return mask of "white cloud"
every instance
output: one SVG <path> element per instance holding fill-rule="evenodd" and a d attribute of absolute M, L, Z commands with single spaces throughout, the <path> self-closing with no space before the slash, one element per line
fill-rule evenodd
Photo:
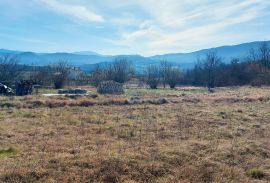
<path fill-rule="evenodd" d="M 127 0 L 30 0 L 21 3 L 16 0 L 0 0 L 0 19 L 5 23 L 0 30 L 5 33 L 19 34 L 23 31 L 29 33 L 28 42 L 36 42 L 40 41 L 31 32 L 37 32 L 52 40 L 56 38 L 61 42 L 67 43 L 71 49 L 77 49 L 86 45 L 85 50 L 90 49 L 94 49 L 102 52 L 106 51 L 126 54 L 131 53 L 137 53 L 146 55 L 161 54 L 168 52 L 186 52 L 193 51 L 204 48 L 228 44 L 234 44 L 245 42 L 270 39 L 268 32 L 270 24 L 270 1 L 266 0 L 227 0 L 225 1 L 215 0 Z M 73 22 L 69 22 L 63 21 L 63 17 L 73 20 Z M 62 16 L 48 15 L 52 11 Z M 32 30 L 27 29 L 32 26 L 36 28 Z M 6 28 L 12 28 L 12 33 Z"/>
<path fill-rule="evenodd" d="M 231 35 L 231 40 L 238 40 L 237 37 L 241 37 L 241 35 L 226 33 L 226 29 L 237 26 L 240 24 L 247 23 L 267 14 L 267 8 L 269 8 L 270 3 L 263 0 L 253 0 L 241 1 L 241 2 L 233 0 L 227 1 L 215 1 L 208 3 L 196 0 L 191 1 L 185 0 L 181 1 L 177 0 L 139 0 L 138 2 L 143 9 L 151 15 L 151 19 L 145 21 L 138 25 L 138 30 L 132 31 L 120 30 L 121 38 L 118 40 L 114 40 L 114 43 L 124 46 L 128 46 L 133 50 L 147 55 L 164 53 L 165 52 L 170 52 L 193 51 L 202 47 L 213 46 L 216 44 L 224 44 L 228 42 L 226 39 Z"/>
<path fill-rule="evenodd" d="M 65 14 L 72 17 L 76 18 L 80 20 L 92 22 L 104 22 L 104 20 L 102 16 L 95 13 L 89 10 L 86 6 L 80 5 L 74 5 L 61 2 L 57 0 L 41 0 L 43 3 L 56 12 L 59 13 Z"/>
<path fill-rule="evenodd" d="M 37 44 L 44 44 L 51 45 L 55 44 L 55 43 L 45 40 L 40 39 L 26 38 L 28 37 L 15 36 L 13 35 L 0 33 L 0 37 L 5 38 L 6 38 L 18 41 L 30 43 Z"/>

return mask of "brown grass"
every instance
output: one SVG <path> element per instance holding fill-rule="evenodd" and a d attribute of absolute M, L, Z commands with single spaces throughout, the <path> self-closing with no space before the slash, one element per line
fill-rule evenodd
<path fill-rule="evenodd" d="M 270 97 L 269 88 L 259 88 L 243 87 L 241 88 L 221 88 L 212 94 L 203 93 L 154 96 L 148 95 L 138 97 L 130 96 L 99 96 L 95 97 L 85 96 L 68 97 L 68 96 L 46 98 L 41 96 L 19 97 L 10 98 L 0 97 L 0 182 L 141 182 L 270 182 Z"/>

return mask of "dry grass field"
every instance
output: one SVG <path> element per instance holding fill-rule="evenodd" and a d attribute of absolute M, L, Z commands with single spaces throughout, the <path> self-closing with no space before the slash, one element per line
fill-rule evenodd
<path fill-rule="evenodd" d="M 9 98 L 0 96 L 0 182 L 22 182 L 26 183 L 37 182 L 123 182 L 127 183 L 144 182 L 174 183 L 179 182 L 270 182 L 270 88 L 236 87 L 238 88 L 220 88 L 211 95 L 201 88 L 179 88 L 175 90 L 129 90 L 125 96 L 103 96 L 92 94 L 85 96 L 59 96 L 51 97 L 37 96 L 17 97 Z"/>

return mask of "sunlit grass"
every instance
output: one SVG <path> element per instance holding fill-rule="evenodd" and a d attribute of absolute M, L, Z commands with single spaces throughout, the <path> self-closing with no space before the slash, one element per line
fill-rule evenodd
<path fill-rule="evenodd" d="M 210 94 L 206 89 L 193 87 L 180 87 L 175 90 L 167 89 L 152 90 L 148 89 L 128 89 L 126 95 L 99 95 L 95 97 L 87 96 L 60 96 L 50 97 L 38 96 L 16 97 L 0 97 L 0 102 L 8 104 L 9 107 L 0 107 L 0 182 L 67 182 L 72 179 L 72 182 L 254 182 L 257 178 L 261 182 L 269 182 L 269 147 L 270 129 L 269 121 L 270 117 L 270 97 L 269 88 L 253 88 L 247 87 L 225 88 L 217 88 L 215 92 Z M 143 94 L 138 97 L 137 92 L 141 92 Z M 89 87 L 89 91 L 95 89 Z"/>
<path fill-rule="evenodd" d="M 166 88 L 151 89 L 143 88 L 138 88 L 134 89 L 126 89 L 125 92 L 126 95 L 134 96 L 135 95 L 169 95 L 186 94 L 202 93 L 206 93 L 208 92 L 206 88 L 191 88 L 193 89 L 185 88 L 178 88 L 174 89 Z"/>
<path fill-rule="evenodd" d="M 0 158 L 11 157 L 16 155 L 17 153 L 17 152 L 14 148 L 10 147 L 5 149 L 0 149 Z"/>

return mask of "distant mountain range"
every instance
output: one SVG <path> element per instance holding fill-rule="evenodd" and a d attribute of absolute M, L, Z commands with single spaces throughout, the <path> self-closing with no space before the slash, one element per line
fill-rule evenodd
<path fill-rule="evenodd" d="M 105 63 L 113 61 L 116 59 L 123 58 L 133 62 L 136 68 L 140 70 L 151 64 L 155 64 L 162 60 L 167 60 L 167 61 L 180 66 L 181 68 L 185 69 L 193 67 L 196 62 L 198 58 L 203 58 L 209 51 L 213 50 L 217 51 L 217 53 L 223 60 L 223 62 L 228 63 L 233 58 L 239 58 L 243 60 L 247 57 L 251 49 L 257 49 L 262 42 L 258 40 L 257 42 L 253 42 L 230 46 L 222 46 L 220 47 L 201 50 L 189 53 L 178 53 L 159 55 L 152 56 L 146 57 L 139 55 L 118 55 L 114 56 L 104 55 L 89 51 L 76 52 L 70 53 L 42 53 L 28 52 L 16 51 L 12 50 L 0 49 L 0 55 L 13 55 L 18 57 L 20 61 L 20 64 L 27 65 L 36 65 L 40 66 L 47 65 L 54 62 L 61 60 L 65 60 L 69 62 L 73 65 L 81 67 L 83 70 L 88 71 L 92 69 L 98 63 Z M 267 41 L 269 45 L 270 41 Z"/>

